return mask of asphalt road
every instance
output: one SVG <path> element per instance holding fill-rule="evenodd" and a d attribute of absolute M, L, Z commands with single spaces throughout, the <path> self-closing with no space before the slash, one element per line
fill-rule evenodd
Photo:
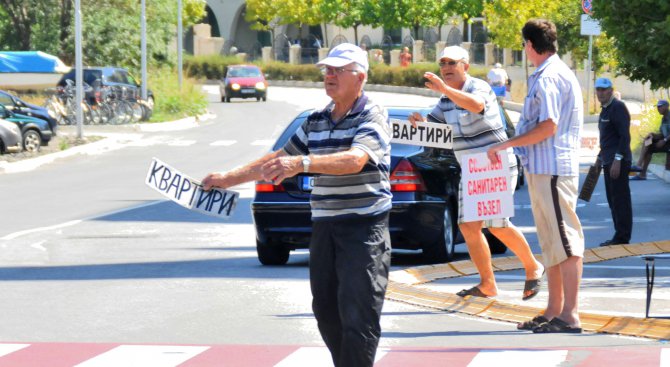
<path fill-rule="evenodd" d="M 324 105 L 328 98 L 319 89 L 271 88 L 267 103 L 237 100 L 228 104 L 220 103 L 215 88 L 208 87 L 211 113 L 217 116 L 191 129 L 149 132 L 126 127 L 111 131 L 111 142 L 92 152 L 65 157 L 33 168 L 0 175 L 0 296 L 0 342 L 187 344 L 284 345 L 323 346 L 310 307 L 306 252 L 293 253 L 287 266 L 263 267 L 257 261 L 249 205 L 253 192 L 249 184 L 237 188 L 242 196 L 234 216 L 225 222 L 190 212 L 162 198 L 143 183 L 152 157 L 156 157 L 198 180 L 211 170 L 227 170 L 262 155 L 290 120 L 303 109 Z M 390 301 L 384 305 L 382 347 L 540 348 L 662 346 L 658 341 L 600 334 L 540 336 L 517 331 L 513 324 L 427 309 Z M 581 300 L 583 311 L 642 316 L 644 311 L 644 266 L 638 257 L 586 265 Z M 658 179 L 631 183 L 634 197 L 634 242 L 669 239 L 668 184 Z M 611 223 L 601 181 L 591 203 L 578 207 L 584 228 L 589 248 L 611 237 Z M 524 231 L 535 252 L 539 253 L 525 186 L 515 195 L 516 213 L 514 221 Z M 670 267 L 659 263 L 653 311 L 670 316 Z M 499 273 L 501 300 L 520 298 L 522 283 L 521 272 Z M 430 105 L 432 98 L 380 93 L 369 93 L 389 105 Z M 471 276 L 437 282 L 434 286 L 449 291 L 457 291 L 478 281 Z M 395 253 L 393 271 L 419 265 L 418 254 Z M 540 306 L 547 300 L 545 291 L 533 301 Z M 110 134 L 109 128 L 91 129 L 90 133 Z M 459 246 L 458 259 L 468 258 L 464 246 Z M 584 162 L 591 160 L 592 152 L 584 151 Z"/>

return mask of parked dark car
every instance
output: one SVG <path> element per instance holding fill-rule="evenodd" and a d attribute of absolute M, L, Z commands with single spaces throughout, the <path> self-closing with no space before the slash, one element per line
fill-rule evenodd
<path fill-rule="evenodd" d="M 37 118 L 15 113 L 6 109 L 6 107 L 0 104 L 0 118 L 15 123 L 21 131 L 21 140 L 24 151 L 31 152 L 38 152 L 41 146 L 46 146 L 52 137 L 52 133 L 50 129 L 49 124 L 45 121 Z"/>
<path fill-rule="evenodd" d="M 15 96 L 7 92 L 0 90 L 0 104 L 4 105 L 9 110 L 15 113 L 27 116 L 38 118 L 48 122 L 48 125 L 53 135 L 56 135 L 58 126 L 57 119 L 50 115 L 49 111 L 45 108 L 26 102 Z"/>
<path fill-rule="evenodd" d="M 117 67 L 85 67 L 83 71 L 83 82 L 94 88 L 86 94 L 87 102 L 91 105 L 96 105 L 101 101 L 100 88 L 109 87 L 114 87 L 126 90 L 126 93 L 134 98 L 139 99 L 140 97 L 141 86 L 135 79 L 126 69 Z M 71 80 L 74 86 L 76 71 L 74 68 L 62 76 L 57 85 L 61 90 L 67 86 L 67 80 Z M 148 105 L 152 110 L 154 103 L 154 98 L 152 90 L 147 90 L 148 95 L 147 100 Z"/>
<path fill-rule="evenodd" d="M 219 86 L 222 102 L 230 102 L 230 98 L 256 98 L 257 102 L 261 100 L 266 101 L 268 84 L 260 68 L 254 65 L 232 65 L 227 67 L 226 76 L 220 81 Z"/>
<path fill-rule="evenodd" d="M 20 152 L 22 148 L 21 145 L 21 133 L 19 128 L 14 123 L 0 119 L 0 154 L 13 153 Z"/>
<path fill-rule="evenodd" d="M 455 243 L 463 241 L 456 223 L 458 216 L 458 189 L 460 178 L 460 167 L 453 151 L 404 144 L 392 143 L 391 152 L 391 190 L 393 194 L 389 225 L 393 249 L 422 250 L 426 263 L 440 263 L 453 259 Z M 256 194 L 251 206 L 255 226 L 258 258 L 263 265 L 281 265 L 287 262 L 291 250 L 308 248 L 311 231 L 311 218 L 309 200 L 311 174 L 299 174 L 277 185 L 267 182 L 256 182 Z M 290 123 L 272 147 L 272 151 L 280 149 L 313 111 L 309 110 L 301 113 Z M 430 108 L 388 108 L 389 118 L 406 120 L 411 112 L 418 111 L 426 116 Z M 492 253 L 501 254 L 507 249 L 499 240 L 485 231 Z M 514 125 L 507 123 L 511 129 L 508 133 L 514 134 Z M 504 114 L 504 119 L 510 119 Z"/>

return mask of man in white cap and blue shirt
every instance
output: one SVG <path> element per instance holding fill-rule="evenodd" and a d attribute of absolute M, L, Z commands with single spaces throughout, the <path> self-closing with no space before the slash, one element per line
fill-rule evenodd
<path fill-rule="evenodd" d="M 605 246 L 629 243 L 632 232 L 632 207 L 628 176 L 632 162 L 632 155 L 630 147 L 630 115 L 625 104 L 613 96 L 613 86 L 611 80 L 607 78 L 598 78 L 595 83 L 596 94 L 602 108 L 599 117 L 600 149 L 596 162 L 596 166 L 602 165 L 603 169 L 607 201 L 611 211 L 615 232 L 612 238 L 603 242 L 599 246 Z"/>
<path fill-rule="evenodd" d="M 362 90 L 367 79 L 368 63 L 367 53 L 353 44 L 345 43 L 332 48 L 327 57 L 316 64 L 322 68 L 326 93 L 332 100 L 324 109 L 313 112 L 282 149 L 268 154 L 253 162 L 226 173 L 211 173 L 202 180 L 203 188 L 219 187 L 226 188 L 254 180 L 271 181 L 275 184 L 301 173 L 309 173 L 315 175 L 314 186 L 310 200 L 313 224 L 310 248 L 310 282 L 313 298 L 312 307 L 323 339 L 330 351 L 335 367 L 372 367 L 381 334 L 380 319 L 388 279 L 391 246 L 388 223 L 392 197 L 389 178 L 391 133 L 387 111 L 379 105 L 372 102 Z"/>
<path fill-rule="evenodd" d="M 492 145 L 508 139 L 495 95 L 487 82 L 467 74 L 469 67 L 469 52 L 458 46 L 448 46 L 440 54 L 440 76 L 430 72 L 424 73 L 426 87 L 442 95 L 434 108 L 428 115 L 427 120 L 434 123 L 444 123 L 451 126 L 453 133 L 453 151 L 459 162 L 464 154 L 484 152 Z M 535 258 L 522 232 L 507 218 L 480 220 L 465 222 L 463 212 L 463 184 L 459 188 L 459 230 L 463 234 L 470 256 L 480 275 L 480 281 L 477 285 L 458 292 L 459 296 L 495 297 L 499 294 L 491 262 L 491 255 L 488 242 L 481 230 L 485 227 L 518 256 L 527 274 L 521 299 L 528 300 L 539 294 L 544 267 Z M 513 193 L 518 175 L 516 158 L 511 148 L 500 152 L 509 156 L 511 182 L 508 189 Z M 411 123 L 425 120 L 421 114 L 414 112 L 408 117 Z"/>

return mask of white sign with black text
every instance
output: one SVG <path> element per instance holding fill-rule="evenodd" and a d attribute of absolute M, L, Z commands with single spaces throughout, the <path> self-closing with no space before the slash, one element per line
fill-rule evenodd
<path fill-rule="evenodd" d="M 447 149 L 453 149 L 453 139 L 451 127 L 446 124 L 423 122 L 417 122 L 417 127 L 413 127 L 408 120 L 390 119 L 392 131 L 392 142 L 405 144 Z"/>
<path fill-rule="evenodd" d="M 200 183 L 196 181 L 157 159 L 153 157 L 145 182 L 148 186 L 159 192 L 178 204 L 191 210 L 201 213 L 222 218 L 229 218 L 237 203 L 239 197 L 239 193 L 233 191 L 217 189 L 214 188 L 208 191 L 203 191 Z"/>
<path fill-rule="evenodd" d="M 461 166 L 463 201 L 463 217 L 466 222 L 509 217 L 514 216 L 513 190 L 511 184 L 508 155 L 504 152 L 498 153 L 499 163 L 492 164 L 485 153 L 464 154 L 461 158 Z"/>

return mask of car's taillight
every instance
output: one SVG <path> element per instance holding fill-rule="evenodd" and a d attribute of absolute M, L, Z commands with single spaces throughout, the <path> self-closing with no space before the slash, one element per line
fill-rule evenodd
<path fill-rule="evenodd" d="M 255 191 L 258 192 L 262 192 L 266 193 L 271 192 L 283 192 L 285 191 L 282 185 L 275 185 L 269 182 L 261 181 L 260 181 L 256 183 L 255 187 Z"/>
<path fill-rule="evenodd" d="M 425 191 L 425 186 L 418 170 L 406 159 L 402 159 L 397 165 L 390 176 L 391 190 L 393 192 L 408 192 Z"/>

